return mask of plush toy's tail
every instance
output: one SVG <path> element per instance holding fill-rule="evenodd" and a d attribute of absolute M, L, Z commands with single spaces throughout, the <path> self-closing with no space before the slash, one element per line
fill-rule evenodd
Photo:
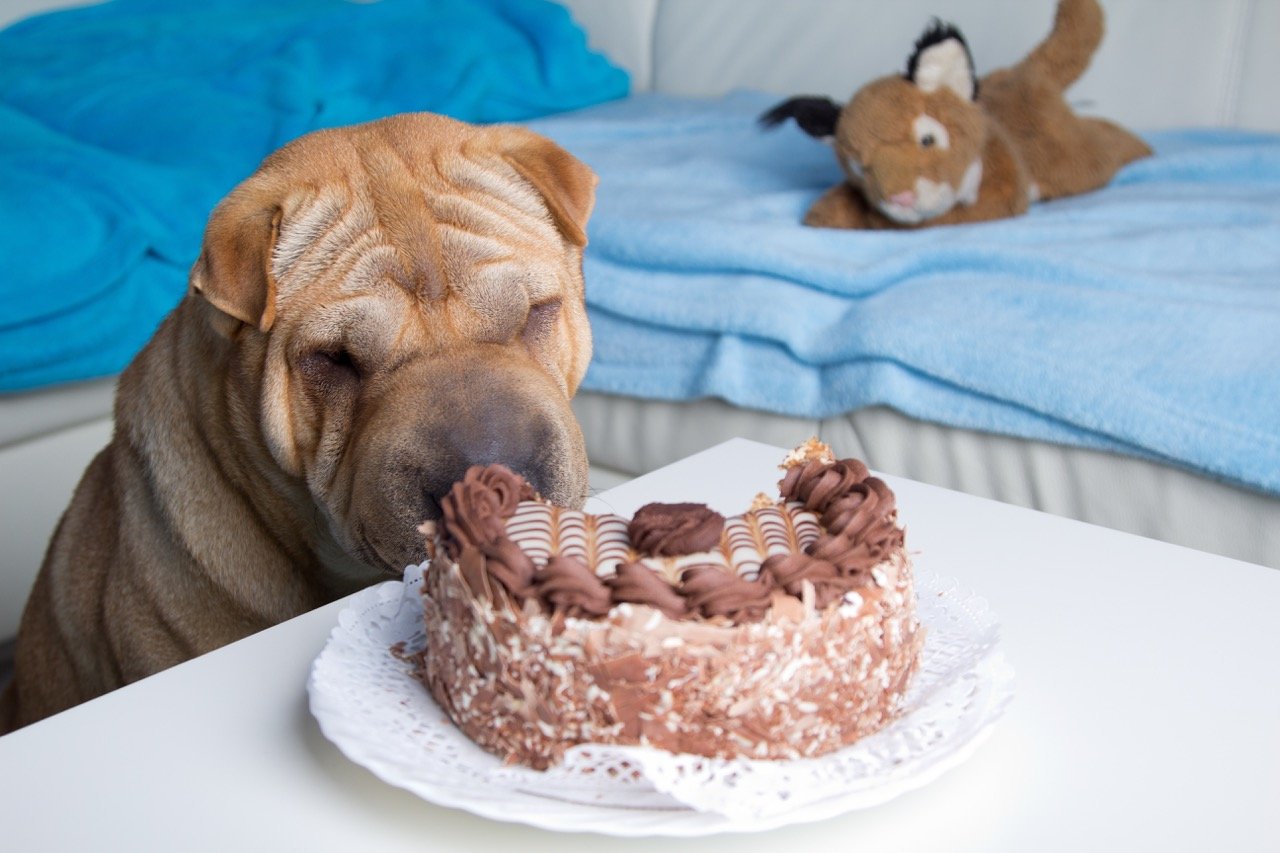
<path fill-rule="evenodd" d="M 1083 74 L 1102 39 L 1104 28 L 1103 12 L 1097 0 L 1060 0 L 1052 32 L 1019 64 L 1020 70 L 1044 76 L 1064 91 Z"/>

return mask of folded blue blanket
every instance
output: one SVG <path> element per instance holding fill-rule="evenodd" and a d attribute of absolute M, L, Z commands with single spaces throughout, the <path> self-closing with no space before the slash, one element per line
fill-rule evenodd
<path fill-rule="evenodd" d="M 116 0 L 106 4 L 30 18 L 0 33 L 0 392 L 115 373 L 125 365 L 182 295 L 210 209 L 272 150 L 304 132 L 409 111 L 434 111 L 474 122 L 515 121 L 625 96 L 627 75 L 587 48 L 585 36 L 562 7 L 543 0 L 384 0 L 372 4 L 335 0 Z"/>
<path fill-rule="evenodd" d="M 1280 136 L 1238 132 L 1167 132 L 1148 135 L 1157 156 L 1131 165 L 1100 192 L 1034 206 L 1028 215 L 1005 221 L 898 233 L 814 230 L 798 224 L 809 204 L 840 177 L 830 151 L 791 127 L 763 133 L 754 119 L 777 98 L 743 92 L 711 102 L 648 96 L 532 123 L 592 165 L 602 177 L 585 264 L 596 352 L 583 387 L 604 392 L 674 400 L 717 396 L 740 406 L 815 418 L 880 403 L 943 424 L 1148 456 L 1276 494 L 1280 486 Z"/>

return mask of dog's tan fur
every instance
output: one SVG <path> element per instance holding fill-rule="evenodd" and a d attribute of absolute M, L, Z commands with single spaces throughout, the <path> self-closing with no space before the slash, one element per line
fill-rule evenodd
<path fill-rule="evenodd" d="M 587 467 L 582 437 L 568 404 L 591 357 L 581 265 L 596 178 L 588 168 L 547 139 L 515 127 L 478 128 L 423 113 L 311 134 L 279 150 L 215 209 L 185 298 L 119 380 L 114 438 L 88 469 L 54 537 L 20 624 L 14 681 L 4 697 L 0 730 L 24 725 L 306 611 L 378 579 L 392 577 L 424 555 L 417 524 L 438 513 L 437 498 L 472 463 L 507 461 L 556 503 L 579 504 L 587 494 Z"/>
<path fill-rule="evenodd" d="M 978 83 L 974 100 L 972 70 L 958 43 L 941 48 L 953 50 L 952 66 L 940 78 L 918 73 L 915 79 L 899 75 L 884 77 L 861 88 L 840 112 L 832 143 L 847 179 L 820 197 L 805 215 L 804 223 L 816 227 L 883 229 L 982 221 L 1024 214 L 1032 202 L 1082 193 L 1103 187 L 1123 165 L 1152 153 L 1142 140 L 1112 122 L 1076 115 L 1064 99 L 1064 91 L 1085 71 L 1104 34 L 1103 12 L 1096 0 L 1060 0 L 1052 33 L 1018 65 L 990 73 Z M 912 206 L 895 205 L 894 198 L 914 198 Z"/>

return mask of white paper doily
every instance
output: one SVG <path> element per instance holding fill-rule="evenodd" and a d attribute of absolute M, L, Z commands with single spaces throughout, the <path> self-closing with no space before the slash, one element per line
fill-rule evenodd
<path fill-rule="evenodd" d="M 563 764 L 545 771 L 505 766 L 458 731 L 390 647 L 401 642 L 410 653 L 424 647 L 418 591 L 424 567 L 409 567 L 404 582 L 391 581 L 363 591 L 340 613 L 338 624 L 314 664 L 308 684 L 311 710 L 324 734 L 347 756 L 385 781 L 440 805 L 460 808 L 485 817 L 565 831 L 591 831 L 613 835 L 700 835 L 725 831 L 754 831 L 823 818 L 879 804 L 924 785 L 967 758 L 989 731 L 1013 696 L 1013 672 L 996 647 L 999 627 L 983 600 L 936 576 L 917 573 L 918 612 L 927 632 L 922 661 L 900 718 L 880 732 L 826 757 L 792 761 L 718 760 L 639 747 L 584 745 L 570 749 Z"/>

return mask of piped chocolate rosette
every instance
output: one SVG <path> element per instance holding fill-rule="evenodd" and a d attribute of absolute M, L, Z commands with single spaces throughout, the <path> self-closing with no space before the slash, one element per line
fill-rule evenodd
<path fill-rule="evenodd" d="M 924 633 L 916 618 L 912 574 L 892 491 L 855 459 L 835 460 L 827 447 L 813 440 L 787 455 L 777 500 L 761 494 L 747 511 L 727 519 L 701 504 L 649 504 L 629 520 L 613 514 L 595 515 L 546 503 L 522 478 L 500 465 L 472 468 L 442 502 L 442 519 L 422 525 L 432 559 L 422 588 L 427 644 L 416 660 L 418 675 L 454 723 L 477 744 L 509 761 L 543 769 L 559 761 L 570 746 L 586 743 L 637 744 L 701 756 L 785 759 L 822 755 L 878 730 L 892 720 L 919 659 Z"/>

